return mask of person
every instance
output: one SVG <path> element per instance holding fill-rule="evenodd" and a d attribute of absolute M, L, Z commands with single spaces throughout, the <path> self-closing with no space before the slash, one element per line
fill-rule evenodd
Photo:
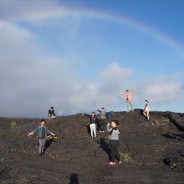
<path fill-rule="evenodd" d="M 118 128 L 118 124 L 119 124 L 118 120 L 111 120 L 111 122 L 107 124 L 107 132 L 110 134 L 108 135 L 109 141 L 109 146 L 111 155 L 109 165 L 114 165 L 116 164 L 115 159 L 117 159 L 118 163 L 121 164 L 122 164 L 120 157 L 119 150 L 118 151 L 119 141 L 119 136 L 120 132 Z"/>
<path fill-rule="evenodd" d="M 97 125 L 99 120 L 98 119 L 96 116 L 96 113 L 94 112 L 93 111 L 91 115 L 84 113 L 81 115 L 84 116 L 84 115 L 90 118 L 90 133 L 91 137 L 96 137 L 96 125 Z"/>
<path fill-rule="evenodd" d="M 143 110 L 143 114 L 146 118 L 149 122 L 149 110 L 150 112 L 148 100 L 145 100 L 145 105 Z"/>
<path fill-rule="evenodd" d="M 104 107 L 102 107 L 101 110 L 97 110 L 99 113 L 100 111 L 100 118 L 99 123 L 98 126 L 99 124 L 98 131 L 100 132 L 104 132 L 104 126 L 106 119 L 106 112 Z"/>
<path fill-rule="evenodd" d="M 126 99 L 127 110 L 129 113 L 129 105 L 134 113 L 134 109 L 132 103 L 132 93 L 128 90 L 126 90 L 125 93 L 120 93 L 124 95 Z"/>
<path fill-rule="evenodd" d="M 50 131 L 45 125 L 45 120 L 43 119 L 42 118 L 39 124 L 32 132 L 28 133 L 28 136 L 30 136 L 34 134 L 37 134 L 38 138 L 39 145 L 38 150 L 39 155 L 42 156 L 44 155 L 44 151 L 46 142 L 46 138 L 47 134 L 52 134 L 50 135 L 55 136 L 55 134 Z"/>
<path fill-rule="evenodd" d="M 48 110 L 48 114 L 49 120 L 52 119 L 54 119 L 56 117 L 55 112 L 53 107 L 52 107 Z"/>

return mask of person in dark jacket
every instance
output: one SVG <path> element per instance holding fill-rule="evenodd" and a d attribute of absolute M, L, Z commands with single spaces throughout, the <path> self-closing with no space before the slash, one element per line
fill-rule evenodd
<path fill-rule="evenodd" d="M 48 111 L 48 118 L 51 119 L 55 118 L 56 116 L 55 112 L 53 107 L 51 107 Z"/>
<path fill-rule="evenodd" d="M 107 132 L 109 132 L 108 139 L 109 137 L 109 143 L 111 154 L 111 159 L 109 163 L 109 165 L 114 165 L 116 164 L 115 160 L 116 158 L 119 164 L 121 164 L 122 163 L 120 159 L 120 156 L 118 148 L 119 144 L 119 136 L 120 132 L 118 128 L 118 124 L 119 124 L 118 120 L 112 120 L 110 124 L 109 122 L 107 125 Z"/>
<path fill-rule="evenodd" d="M 50 131 L 45 125 L 45 121 L 43 118 L 40 122 L 40 123 L 32 132 L 28 133 L 28 136 L 30 136 L 34 134 L 37 134 L 38 138 L 39 145 L 38 150 L 39 155 L 42 156 L 43 156 L 46 142 L 46 138 L 47 134 L 52 134 L 50 135 L 55 136 L 55 134 Z"/>
<path fill-rule="evenodd" d="M 98 118 L 96 117 L 96 113 L 94 112 L 93 111 L 91 115 L 84 113 L 81 115 L 84 116 L 84 115 L 90 118 L 90 131 L 91 137 L 96 137 L 96 126 L 98 123 Z"/>

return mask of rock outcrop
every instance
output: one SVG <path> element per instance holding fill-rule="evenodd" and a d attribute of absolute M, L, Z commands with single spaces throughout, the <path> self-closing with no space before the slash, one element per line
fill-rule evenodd
<path fill-rule="evenodd" d="M 89 119 L 80 114 L 58 117 L 47 122 L 47 126 L 58 136 L 54 139 L 48 139 L 46 146 L 45 154 L 42 158 L 37 154 L 38 142 L 36 137 L 27 138 L 27 133 L 31 131 L 36 126 L 40 119 L 26 119 L 0 118 L 0 183 L 3 184 L 79 184 L 116 184 L 120 183 L 133 184 L 175 184 L 173 183 L 182 184 L 184 179 L 184 114 L 171 112 L 150 112 L 150 122 L 142 115 L 142 110 L 137 109 L 133 112 L 111 112 L 110 119 L 118 119 L 120 123 L 119 128 L 121 133 L 120 140 L 120 144 L 119 148 L 123 161 L 123 165 L 108 166 L 109 151 L 107 133 L 101 133 L 97 132 L 97 138 L 91 138 L 89 134 Z"/>

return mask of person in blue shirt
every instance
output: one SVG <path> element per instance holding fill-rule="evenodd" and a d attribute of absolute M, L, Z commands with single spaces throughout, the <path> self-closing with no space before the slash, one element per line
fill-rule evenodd
<path fill-rule="evenodd" d="M 43 118 L 40 122 L 40 123 L 32 132 L 28 133 L 28 136 L 30 136 L 34 134 L 37 134 L 38 138 L 39 145 L 38 150 L 39 155 L 42 156 L 43 156 L 46 142 L 46 138 L 47 134 L 52 134 L 50 135 L 55 136 L 55 134 L 50 131 L 45 125 L 45 121 Z"/>

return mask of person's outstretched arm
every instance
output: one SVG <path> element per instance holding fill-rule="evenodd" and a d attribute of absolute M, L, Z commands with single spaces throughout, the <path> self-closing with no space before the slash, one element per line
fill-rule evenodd
<path fill-rule="evenodd" d="M 48 133 L 52 135 L 53 136 L 54 136 L 56 135 L 52 132 L 47 128 L 46 127 L 47 133 Z"/>
<path fill-rule="evenodd" d="M 34 134 L 37 130 L 37 128 L 35 128 L 32 132 L 28 133 L 28 136 L 30 136 Z"/>

